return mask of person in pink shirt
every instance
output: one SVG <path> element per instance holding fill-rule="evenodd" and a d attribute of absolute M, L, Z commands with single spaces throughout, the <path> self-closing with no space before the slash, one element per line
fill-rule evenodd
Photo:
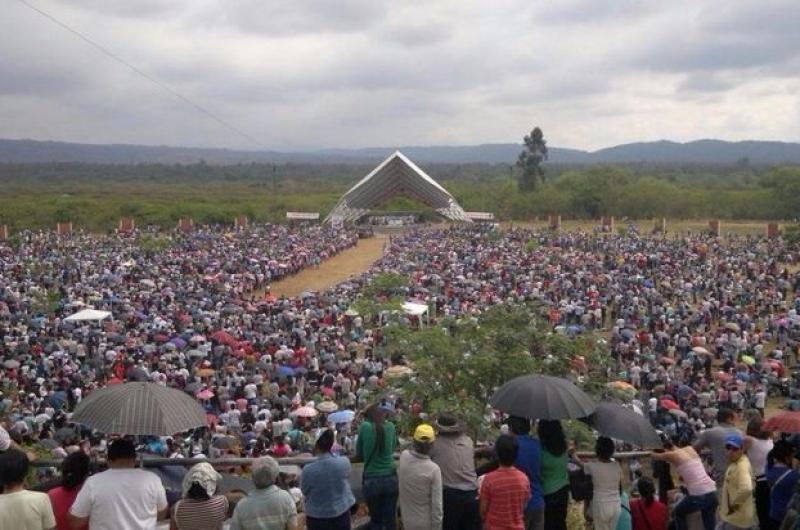
<path fill-rule="evenodd" d="M 61 486 L 52 489 L 47 492 L 56 518 L 57 530 L 70 530 L 67 516 L 71 507 L 90 471 L 90 459 L 84 452 L 75 452 L 68 455 L 61 463 Z M 89 528 L 85 524 L 82 529 Z"/>
<path fill-rule="evenodd" d="M 499 468 L 489 473 L 483 478 L 480 489 L 480 514 L 484 524 L 484 530 L 525 530 L 523 511 L 531 495 L 530 483 L 526 475 L 513 466 L 518 452 L 518 443 L 515 437 L 508 435 L 500 435 L 495 444 L 495 450 L 499 463 Z"/>

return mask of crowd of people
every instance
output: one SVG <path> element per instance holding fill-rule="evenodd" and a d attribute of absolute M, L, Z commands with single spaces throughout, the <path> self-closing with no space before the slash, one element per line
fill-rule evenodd
<path fill-rule="evenodd" d="M 406 528 L 429 528 L 417 522 L 430 519 L 432 528 L 471 528 L 565 527 L 570 487 L 568 467 L 582 464 L 571 457 L 559 423 L 539 421 L 533 438 L 530 422 L 494 414 L 494 425 L 506 424 L 508 433 L 494 441 L 496 468 L 477 479 L 472 441 L 454 416 L 445 415 L 413 432 L 395 433 L 396 418 L 423 412 L 387 389 L 393 368 L 407 368 L 388 351 L 379 321 L 367 320 L 353 309 L 363 288 L 377 275 L 389 272 L 407 277 L 406 298 L 429 305 L 432 325 L 445 319 L 477 319 L 488 306 L 504 303 L 541 304 L 553 332 L 571 336 L 592 332 L 603 336 L 612 362 L 609 391 L 621 393 L 662 432 L 671 445 L 663 454 L 690 487 L 672 512 L 731 510 L 718 496 L 731 469 L 725 436 L 711 434 L 751 408 L 764 413 L 769 396 L 785 395 L 791 408 L 799 388 L 794 369 L 800 336 L 800 280 L 794 255 L 778 240 L 733 236 L 721 240 L 704 234 L 653 236 L 545 232 L 519 228 L 501 231 L 486 226 L 415 230 L 391 238 L 382 257 L 368 271 L 324 292 L 277 298 L 270 293 L 270 282 L 319 263 L 357 242 L 358 233 L 313 226 L 261 225 L 242 230 L 204 229 L 190 233 L 145 233 L 59 237 L 51 233 L 24 233 L 17 248 L 0 244 L 0 354 L 3 364 L 0 412 L 10 444 L 38 448 L 58 458 L 84 453 L 111 457 L 113 445 L 125 445 L 70 421 L 70 412 L 92 390 L 130 380 L 146 380 L 190 392 L 207 411 L 208 427 L 167 437 L 138 437 L 133 451 L 172 458 L 245 456 L 258 459 L 251 469 L 256 489 L 234 509 L 217 498 L 214 473 L 190 468 L 202 488 L 184 484 L 173 520 L 193 520 L 195 504 L 230 516 L 231 528 L 291 528 L 299 507 L 309 528 L 344 528 L 353 502 L 336 484 L 351 472 L 341 454 L 364 462 L 363 496 L 375 528 L 392 528 L 397 501 Z M 597 528 L 611 528 L 624 518 L 626 501 L 634 527 L 655 530 L 663 517 L 654 515 L 666 494 L 643 477 L 635 477 L 637 498 L 628 502 L 613 487 L 613 444 L 598 441 L 597 460 L 584 466 L 597 491 L 588 514 Z M 752 478 L 767 477 L 768 436 L 754 427 L 738 444 L 751 464 Z M 322 456 L 302 471 L 298 487 L 279 488 L 276 458 L 313 452 Z M 708 485 L 690 455 L 692 446 L 712 449 L 713 509 Z M 72 324 L 65 317 L 87 306 L 112 312 L 113 321 Z M 418 498 L 425 484 L 442 495 L 425 504 Z M 77 496 L 74 521 L 87 517 L 85 500 Z M 164 507 L 156 494 L 149 513 L 155 517 Z M 407 449 L 394 461 L 398 438 Z M 775 467 L 792 463 L 776 452 Z M 580 378 L 582 368 L 577 364 L 569 377 Z M 141 244 L 145 236 L 164 245 Z M 788 474 L 777 489 L 788 489 Z"/>

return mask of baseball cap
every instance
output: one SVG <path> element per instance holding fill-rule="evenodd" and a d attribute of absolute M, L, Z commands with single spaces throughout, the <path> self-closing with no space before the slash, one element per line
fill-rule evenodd
<path fill-rule="evenodd" d="M 726 436 L 725 441 L 725 447 L 735 447 L 736 449 L 740 449 L 743 443 L 743 439 L 741 435 L 737 433 L 731 433 Z"/>
<path fill-rule="evenodd" d="M 420 424 L 416 429 L 413 437 L 415 441 L 424 442 L 433 442 L 435 439 L 435 434 L 434 430 L 432 426 L 428 424 Z"/>

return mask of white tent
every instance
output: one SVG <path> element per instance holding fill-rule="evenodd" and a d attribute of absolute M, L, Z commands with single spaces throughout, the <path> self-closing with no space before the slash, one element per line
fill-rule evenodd
<path fill-rule="evenodd" d="M 326 222 L 353 222 L 390 198 L 397 195 L 408 195 L 430 206 L 443 216 L 453 221 L 472 222 L 452 195 L 408 158 L 397 150 L 370 173 L 346 192 L 332 212 L 326 217 Z"/>
<path fill-rule="evenodd" d="M 428 305 L 414 302 L 405 302 L 402 304 L 402 308 L 405 314 L 416 316 L 419 316 L 428 312 Z"/>
<path fill-rule="evenodd" d="M 84 309 L 66 318 L 65 321 L 73 322 L 88 321 L 101 321 L 112 317 L 112 313 L 108 311 L 104 311 L 92 309 Z"/>

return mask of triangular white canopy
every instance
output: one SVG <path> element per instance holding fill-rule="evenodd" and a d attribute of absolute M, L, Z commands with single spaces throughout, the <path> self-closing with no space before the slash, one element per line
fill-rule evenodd
<path fill-rule="evenodd" d="M 111 312 L 92 309 L 85 309 L 65 318 L 65 321 L 73 322 L 80 321 L 99 321 L 103 320 L 112 316 Z"/>
<path fill-rule="evenodd" d="M 326 222 L 336 221 L 347 222 L 354 221 L 393 196 L 406 194 L 430 206 L 443 216 L 453 221 L 472 222 L 452 195 L 403 154 L 397 150 L 347 192 L 328 216 Z"/>

